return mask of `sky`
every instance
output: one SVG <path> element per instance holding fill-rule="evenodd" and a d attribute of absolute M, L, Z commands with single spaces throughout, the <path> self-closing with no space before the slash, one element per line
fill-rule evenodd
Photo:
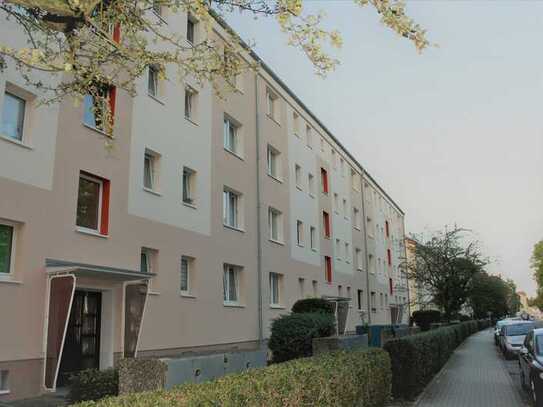
<path fill-rule="evenodd" d="M 341 61 L 341 65 L 324 79 L 314 75 L 312 67 L 300 51 L 290 47 L 273 19 L 255 19 L 248 15 L 233 15 L 226 18 L 245 40 L 255 43 L 255 50 L 378 181 L 404 211 L 407 233 L 430 233 L 453 224 L 473 230 L 473 238 L 480 241 L 483 254 L 491 258 L 490 272 L 514 279 L 519 289 L 533 296 L 536 288 L 529 265 L 533 245 L 543 238 L 543 57 L 543 1 L 409 1 L 407 7 L 408 14 L 428 30 L 428 39 L 437 46 L 418 54 L 412 44 L 381 25 L 377 13 L 370 7 L 361 8 L 349 0 L 305 0 L 304 10 L 308 12 L 326 11 L 326 28 L 336 28 L 341 32 L 344 42 L 342 49 L 333 54 Z"/>

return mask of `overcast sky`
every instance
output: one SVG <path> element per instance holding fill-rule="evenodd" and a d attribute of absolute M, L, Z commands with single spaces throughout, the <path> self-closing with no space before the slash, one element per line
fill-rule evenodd
<path fill-rule="evenodd" d="M 308 11 L 324 10 L 327 15 L 327 25 L 340 30 L 344 40 L 343 48 L 337 53 L 342 65 L 324 80 L 312 75 L 312 68 L 301 53 L 289 47 L 273 20 L 231 16 L 228 20 L 245 39 L 256 42 L 256 51 L 380 183 L 406 213 L 406 229 L 409 234 L 430 231 L 454 224 L 474 230 L 482 244 L 484 253 L 495 260 L 489 270 L 514 279 L 518 287 L 532 295 L 536 292 L 528 260 L 534 243 L 543 238 L 543 2 L 521 1 L 412 1 L 408 3 L 408 13 L 427 29 L 430 40 L 440 45 L 419 55 L 408 41 L 396 36 L 381 25 L 374 9 L 357 7 L 351 0 L 304 0 Z"/>

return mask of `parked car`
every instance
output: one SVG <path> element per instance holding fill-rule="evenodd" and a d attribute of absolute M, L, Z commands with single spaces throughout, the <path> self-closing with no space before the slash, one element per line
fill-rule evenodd
<path fill-rule="evenodd" d="M 496 346 L 498 346 L 500 342 L 500 336 L 501 328 L 507 324 L 508 324 L 514 321 L 513 320 L 508 318 L 497 321 L 494 331 L 494 342 Z"/>
<path fill-rule="evenodd" d="M 516 321 L 505 325 L 501 329 L 500 340 L 501 338 L 500 346 L 506 359 L 513 358 L 517 356 L 524 342 L 526 335 L 536 327 L 533 321 Z"/>
<path fill-rule="evenodd" d="M 532 398 L 536 407 L 543 407 L 543 328 L 539 328 L 531 331 L 527 334 L 519 354 L 519 359 L 521 383 L 524 388 L 529 390 Z"/>

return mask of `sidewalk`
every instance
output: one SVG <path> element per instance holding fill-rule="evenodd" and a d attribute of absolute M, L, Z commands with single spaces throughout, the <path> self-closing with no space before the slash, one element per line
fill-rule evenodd
<path fill-rule="evenodd" d="M 441 372 L 428 386 L 415 407 L 484 407 L 488 406 L 497 407 L 526 407 L 510 377 L 503 363 L 499 358 L 493 343 L 492 330 L 486 330 L 475 334 L 466 340 L 454 353 Z"/>

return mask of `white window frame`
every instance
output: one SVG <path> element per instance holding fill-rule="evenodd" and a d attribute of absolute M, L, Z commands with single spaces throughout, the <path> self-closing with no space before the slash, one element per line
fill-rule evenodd
<path fill-rule="evenodd" d="M 341 243 L 340 239 L 336 238 L 336 259 L 340 261 L 341 261 L 342 257 L 341 256 Z"/>
<path fill-rule="evenodd" d="M 154 260 L 155 252 L 151 249 L 144 247 L 141 248 L 140 257 L 140 271 L 142 272 L 149 273 L 153 273 L 154 271 Z M 146 262 L 147 270 L 141 270 L 141 256 L 143 256 L 146 258 Z"/>
<path fill-rule="evenodd" d="M 299 137 L 299 132 L 300 118 L 299 114 L 294 111 L 292 116 L 293 120 L 293 132 L 294 136 Z"/>
<path fill-rule="evenodd" d="M 160 98 L 160 94 L 159 85 L 160 81 L 159 76 L 159 71 L 157 67 L 153 65 L 149 65 L 147 72 L 148 77 L 147 78 L 147 92 L 149 96 L 156 99 Z M 151 83 L 152 85 L 154 89 L 151 88 Z"/>
<path fill-rule="evenodd" d="M 362 271 L 362 264 L 363 262 L 362 251 L 360 248 L 356 248 L 355 251 L 356 259 L 357 265 L 356 263 L 357 269 L 357 270 Z"/>
<path fill-rule="evenodd" d="M 302 168 L 300 165 L 296 164 L 295 165 L 295 182 L 296 186 L 299 190 L 303 190 L 302 185 Z"/>
<path fill-rule="evenodd" d="M 234 265 L 225 263 L 223 266 L 223 301 L 224 305 L 240 305 L 240 274 L 242 271 L 242 267 Z M 229 274 L 234 273 L 235 291 L 236 299 L 230 299 L 230 281 Z"/>
<path fill-rule="evenodd" d="M 267 171 L 269 176 L 277 180 L 281 181 L 281 153 L 276 149 L 272 146 L 268 144 L 267 149 Z"/>
<path fill-rule="evenodd" d="M 306 144 L 308 148 L 312 149 L 313 147 L 313 137 L 312 128 L 310 125 L 306 125 Z"/>
<path fill-rule="evenodd" d="M 0 133 L 0 137 L 7 140 L 15 143 L 20 144 L 26 145 L 28 142 L 27 128 L 28 126 L 29 106 L 31 102 L 28 97 L 24 96 L 22 92 L 17 89 L 12 89 L 15 87 L 9 83 L 6 83 L 6 89 L 4 90 L 2 104 L 1 103 L 2 109 L 0 113 L 0 120 L 2 120 L 4 115 L 5 103 L 6 95 L 9 94 L 10 96 L 23 101 L 23 105 L 22 124 L 20 132 L 20 138 L 14 138 L 4 133 Z"/>
<path fill-rule="evenodd" d="M 80 172 L 78 180 L 78 192 L 77 207 L 79 204 L 79 179 L 83 178 L 89 181 L 95 182 L 99 184 L 98 209 L 97 228 L 95 229 L 90 228 L 78 225 L 77 224 L 77 216 L 76 219 L 76 224 L 77 230 L 91 233 L 96 234 L 100 234 L 101 224 L 101 220 L 103 201 L 103 193 L 104 183 L 102 179 L 85 174 Z"/>
<path fill-rule="evenodd" d="M 11 246 L 10 253 L 10 261 L 8 267 L 8 273 L 0 273 L 0 280 L 4 279 L 10 279 L 14 276 L 15 272 L 15 265 L 16 247 L 18 231 L 18 226 L 16 223 L 5 220 L 0 220 L 0 225 L 8 226 L 12 228 Z"/>
<path fill-rule="evenodd" d="M 313 251 L 317 251 L 316 243 L 317 237 L 317 232 L 316 227 L 312 226 L 310 228 L 310 244 L 311 248 Z"/>
<path fill-rule="evenodd" d="M 188 167 L 184 166 L 183 168 L 182 181 L 182 202 L 186 205 L 192 206 L 196 206 L 196 198 L 195 196 L 196 184 L 195 180 L 196 176 L 196 171 Z M 187 198 L 189 199 L 185 199 L 185 191 L 188 191 Z"/>
<path fill-rule="evenodd" d="M 186 119 L 193 123 L 197 123 L 197 113 L 198 109 L 197 108 L 198 92 L 192 87 L 187 85 L 185 88 L 185 110 L 184 108 L 185 119 Z"/>
<path fill-rule="evenodd" d="M 308 185 L 309 195 L 314 198 L 315 196 L 315 178 L 313 174 L 309 173 L 308 174 Z"/>
<path fill-rule="evenodd" d="M 348 207 L 348 203 L 346 198 L 343 198 L 342 202 L 344 217 L 346 219 L 348 219 L 349 215 Z"/>
<path fill-rule="evenodd" d="M 223 121 L 223 146 L 225 150 L 234 155 L 240 158 L 244 157 L 243 156 L 243 147 L 240 130 L 242 126 L 236 121 L 229 116 L 225 115 Z M 230 131 L 231 127 L 233 129 L 231 138 Z M 231 146 L 231 141 L 235 145 Z"/>
<path fill-rule="evenodd" d="M 198 22 L 196 20 L 192 15 L 188 14 L 187 17 L 187 24 L 186 35 L 186 39 L 189 44 L 195 44 L 197 39 L 196 36 L 197 30 L 197 26 Z M 192 39 L 193 40 L 189 39 L 189 28 L 191 23 L 192 25 Z"/>
<path fill-rule="evenodd" d="M 270 306 L 281 307 L 281 288 L 282 278 L 281 274 L 270 272 L 269 275 L 270 302 Z"/>
<path fill-rule="evenodd" d="M 192 285 L 192 279 L 194 258 L 184 255 L 182 255 L 180 259 L 180 274 L 179 287 L 181 295 L 189 295 L 193 294 Z M 185 291 L 182 287 L 183 269 L 183 262 L 187 263 L 186 264 L 186 281 L 187 281 Z"/>
<path fill-rule="evenodd" d="M 9 383 L 9 370 L 5 369 L 0 369 L 0 395 L 3 395 L 10 394 Z"/>
<path fill-rule="evenodd" d="M 161 156 L 157 153 L 151 150 L 146 148 L 144 154 L 143 179 L 143 186 L 144 190 L 151 192 L 157 193 L 159 190 L 159 164 Z M 150 179 L 151 185 L 149 186 L 145 185 L 145 175 L 146 161 L 150 158 L 149 163 L 150 161 Z"/>
<path fill-rule="evenodd" d="M 349 264 L 351 263 L 350 245 L 350 243 L 349 242 L 345 242 L 345 262 Z"/>
<path fill-rule="evenodd" d="M 283 224 L 282 226 L 283 221 L 282 212 L 272 207 L 269 207 L 268 212 L 269 239 L 274 242 L 283 243 Z M 276 232 L 275 235 L 276 235 L 274 238 L 274 231 Z M 274 219 L 275 223 L 276 229 L 274 226 Z"/>
<path fill-rule="evenodd" d="M 304 225 L 303 221 L 299 220 L 297 220 L 296 223 L 296 231 L 297 241 L 297 245 L 301 247 L 304 247 Z"/>
<path fill-rule="evenodd" d="M 279 99 L 277 95 L 270 88 L 266 88 L 266 93 L 267 115 L 274 121 L 278 123 L 279 123 L 278 114 L 278 101 Z"/>
<path fill-rule="evenodd" d="M 227 187 L 224 187 L 223 192 L 223 223 L 226 227 L 238 230 L 242 230 L 243 226 L 242 205 L 242 194 Z M 230 209 L 231 201 L 230 196 L 234 196 L 236 197 L 235 201 L 236 205 L 234 216 L 235 224 L 229 223 L 231 210 Z"/>
<path fill-rule="evenodd" d="M 355 229 L 360 230 L 361 227 L 360 222 L 360 211 L 357 207 L 353 207 L 353 220 L 354 228 L 357 228 Z"/>
<path fill-rule="evenodd" d="M 339 214 L 339 197 L 338 193 L 334 193 L 333 198 L 334 196 L 334 201 L 333 199 L 334 205 L 334 212 L 337 214 Z"/>

